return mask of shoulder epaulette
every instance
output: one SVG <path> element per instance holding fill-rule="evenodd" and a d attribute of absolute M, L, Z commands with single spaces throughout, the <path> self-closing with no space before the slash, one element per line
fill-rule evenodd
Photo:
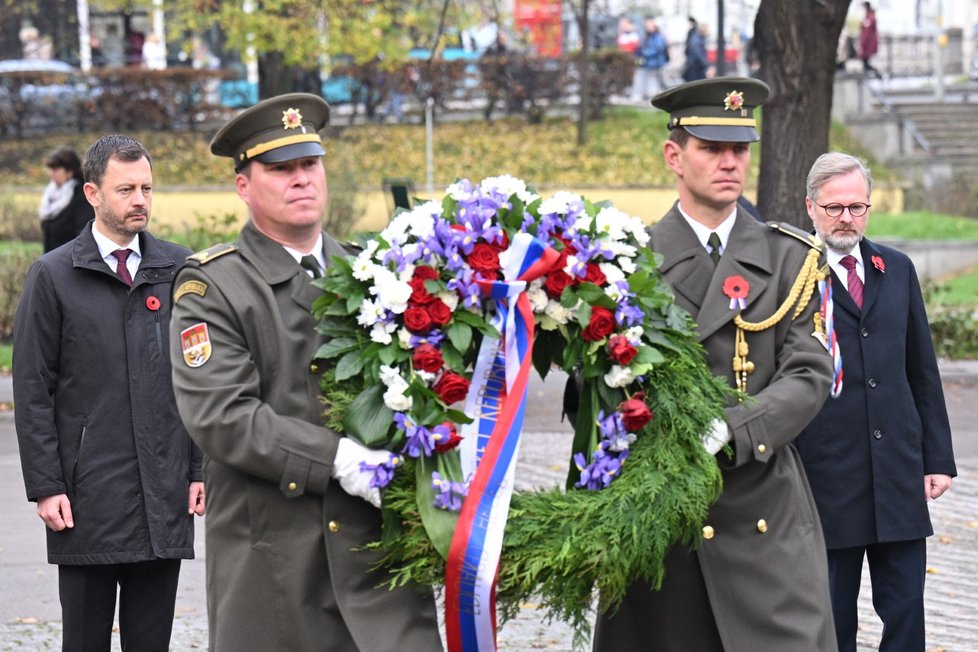
<path fill-rule="evenodd" d="M 230 243 L 219 243 L 204 250 L 196 253 L 188 257 L 189 260 L 193 260 L 202 265 L 207 263 L 223 255 L 236 251 L 236 246 Z"/>
<path fill-rule="evenodd" d="M 772 222 L 766 222 L 766 226 L 774 231 L 790 236 L 805 243 L 812 248 L 820 250 L 825 246 L 820 239 L 814 234 L 805 231 L 793 225 L 785 223 L 770 221 Z"/>

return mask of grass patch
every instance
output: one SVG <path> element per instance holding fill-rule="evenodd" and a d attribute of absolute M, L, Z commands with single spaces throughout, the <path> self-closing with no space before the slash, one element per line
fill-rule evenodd
<path fill-rule="evenodd" d="M 10 373 L 12 369 L 12 357 L 13 347 L 11 343 L 0 343 L 0 373 Z"/>
<path fill-rule="evenodd" d="M 978 266 L 967 272 L 956 276 L 933 286 L 929 291 L 928 300 L 934 304 L 951 308 L 969 308 L 978 310 Z"/>
<path fill-rule="evenodd" d="M 873 238 L 882 236 L 913 240 L 945 240 L 960 241 L 965 240 L 978 241 L 978 219 L 921 211 L 915 211 L 899 214 L 873 214 L 870 218 L 866 236 Z"/>

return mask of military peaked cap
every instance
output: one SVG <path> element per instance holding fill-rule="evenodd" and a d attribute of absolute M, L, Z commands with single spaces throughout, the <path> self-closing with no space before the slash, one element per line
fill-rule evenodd
<path fill-rule="evenodd" d="M 290 93 L 266 99 L 244 111 L 229 122 L 215 135 L 210 144 L 210 150 L 214 155 L 233 157 L 236 171 L 240 170 L 250 161 L 257 160 L 263 163 L 277 163 L 310 156 L 321 156 L 325 154 L 319 132 L 329 123 L 329 104 L 317 95 L 305 93 Z"/>
<path fill-rule="evenodd" d="M 768 97 L 770 90 L 766 84 L 756 79 L 739 77 L 721 77 L 690 82 L 669 89 L 655 96 L 651 101 L 652 105 L 670 114 L 669 129 L 682 128 L 701 140 L 721 142 L 753 142 L 759 140 L 754 112 Z"/>

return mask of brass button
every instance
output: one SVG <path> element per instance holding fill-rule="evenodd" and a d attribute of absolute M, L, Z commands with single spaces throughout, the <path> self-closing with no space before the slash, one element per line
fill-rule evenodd
<path fill-rule="evenodd" d="M 757 523 L 757 528 L 758 532 L 762 533 L 766 533 L 768 529 L 768 525 L 765 519 L 760 519 Z"/>
<path fill-rule="evenodd" d="M 708 540 L 712 539 L 715 535 L 715 529 L 711 526 L 708 525 L 703 527 L 702 533 L 704 539 Z"/>
<path fill-rule="evenodd" d="M 339 523 L 336 521 L 329 521 L 328 526 L 328 528 L 331 532 L 335 533 L 339 531 L 340 527 Z"/>
<path fill-rule="evenodd" d="M 314 363 L 310 365 L 310 369 L 311 373 L 316 374 L 320 373 L 319 372 L 319 368 L 317 364 Z"/>
<path fill-rule="evenodd" d="M 291 491 L 295 491 L 297 488 L 297 484 L 294 482 L 290 482 L 288 485 L 288 489 Z"/>
<path fill-rule="evenodd" d="M 758 452 L 762 454 L 766 452 L 766 445 L 764 444 L 759 444 L 757 447 Z"/>

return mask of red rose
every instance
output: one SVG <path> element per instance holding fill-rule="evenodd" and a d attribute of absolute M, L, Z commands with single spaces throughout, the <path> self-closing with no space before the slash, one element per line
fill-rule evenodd
<path fill-rule="evenodd" d="M 498 237 L 498 241 L 489 244 L 499 252 L 506 250 L 509 246 L 509 240 L 508 235 L 504 230 Z"/>
<path fill-rule="evenodd" d="M 412 277 L 412 280 L 435 280 L 439 278 L 439 272 L 435 269 L 429 266 L 424 265 L 420 265 L 415 267 Z"/>
<path fill-rule="evenodd" d="M 593 307 L 589 323 L 583 332 L 583 339 L 587 341 L 600 341 L 615 331 L 616 325 L 614 314 L 609 310 L 602 307 Z"/>
<path fill-rule="evenodd" d="M 412 293 L 409 300 L 409 303 L 415 305 L 424 305 L 432 301 L 434 298 L 426 289 L 424 285 L 424 279 L 413 278 L 409 283 L 412 288 Z"/>
<path fill-rule="evenodd" d="M 432 324 L 431 318 L 425 308 L 416 307 L 409 307 L 405 312 L 403 317 L 406 328 L 413 333 L 427 333 Z"/>
<path fill-rule="evenodd" d="M 555 300 L 559 300 L 564 289 L 569 286 L 574 284 L 574 278 L 569 275 L 562 269 L 555 269 L 548 274 L 544 285 L 546 291 L 549 297 Z"/>
<path fill-rule="evenodd" d="M 588 263 L 586 266 L 586 274 L 584 280 L 596 284 L 594 285 L 603 286 L 607 282 L 607 278 L 598 265 L 594 263 Z"/>
<path fill-rule="evenodd" d="M 477 272 L 490 273 L 496 272 L 500 267 L 497 249 L 485 242 L 481 242 L 474 245 L 472 250 L 467 258 L 467 262 L 472 269 Z"/>
<path fill-rule="evenodd" d="M 458 435 L 455 426 L 452 422 L 447 421 L 441 424 L 449 430 L 449 434 L 447 439 L 441 440 L 435 445 L 435 451 L 438 453 L 443 453 L 451 450 L 457 447 L 462 440 L 462 437 Z"/>
<path fill-rule="evenodd" d="M 449 307 L 441 300 L 433 297 L 432 300 L 425 306 L 432 323 L 437 326 L 445 326 L 451 319 L 452 313 Z"/>
<path fill-rule="evenodd" d="M 628 432 L 636 432 L 640 430 L 652 419 L 654 415 L 644 401 L 644 393 L 638 392 L 631 397 L 620 404 L 618 410 L 621 415 L 623 425 Z"/>
<path fill-rule="evenodd" d="M 465 398 L 469 389 L 470 381 L 464 377 L 453 372 L 447 372 L 436 382 L 432 389 L 442 400 L 444 403 L 449 405 Z"/>
<path fill-rule="evenodd" d="M 439 371 L 443 365 L 443 358 L 441 352 L 436 348 L 430 344 L 425 343 L 417 347 L 414 352 L 413 361 L 414 368 L 423 371 L 433 373 Z"/>
<path fill-rule="evenodd" d="M 557 259 L 551 268 L 552 270 L 563 269 L 566 267 L 568 256 L 576 254 L 577 252 L 576 248 L 572 245 L 570 240 L 565 239 L 557 235 L 556 239 L 563 243 L 564 247 L 560 251 Z"/>
<path fill-rule="evenodd" d="M 613 361 L 623 366 L 627 366 L 634 359 L 637 354 L 637 349 L 629 342 L 628 338 L 622 335 L 615 335 L 610 338 L 608 343 L 609 355 Z"/>

